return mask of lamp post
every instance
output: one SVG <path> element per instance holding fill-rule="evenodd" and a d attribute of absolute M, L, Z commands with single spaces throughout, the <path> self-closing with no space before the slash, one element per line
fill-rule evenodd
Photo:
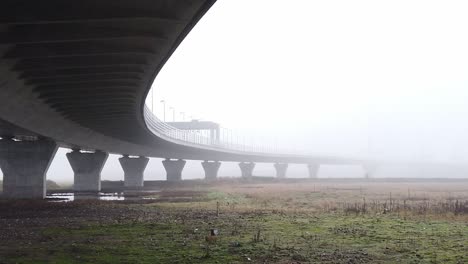
<path fill-rule="evenodd" d="M 180 113 L 182 116 L 182 121 L 185 121 L 185 112 L 180 112 Z"/>
<path fill-rule="evenodd" d="M 166 119 L 166 104 L 165 100 L 164 100 L 159 101 L 163 104 L 163 120 L 165 123 Z"/>
<path fill-rule="evenodd" d="M 173 111 L 173 118 L 172 122 L 175 122 L 175 108 L 173 107 L 168 108 Z"/>

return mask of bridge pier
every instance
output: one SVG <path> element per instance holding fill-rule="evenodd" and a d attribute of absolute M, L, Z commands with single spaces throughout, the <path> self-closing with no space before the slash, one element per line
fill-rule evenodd
<path fill-rule="evenodd" d="M 373 178 L 374 178 L 377 170 L 377 166 L 376 164 L 366 163 L 367 164 L 363 164 L 362 166 L 364 170 L 364 176 L 366 179 Z"/>
<path fill-rule="evenodd" d="M 46 139 L 16 141 L 11 138 L 4 138 L 0 139 L 0 166 L 3 173 L 3 196 L 6 198 L 16 198 L 41 199 L 45 198 L 46 192 L 46 174 L 58 148 L 56 142 Z"/>
<path fill-rule="evenodd" d="M 186 163 L 186 161 L 181 159 L 174 160 L 168 159 L 166 159 L 162 161 L 164 167 L 166 171 L 167 177 L 167 181 L 181 181 L 182 179 L 182 171 Z"/>
<path fill-rule="evenodd" d="M 286 173 L 288 168 L 288 164 L 286 163 L 275 163 L 274 165 L 276 172 L 276 177 L 279 178 L 286 178 Z"/>
<path fill-rule="evenodd" d="M 218 172 L 221 165 L 221 162 L 217 161 L 211 161 L 213 162 L 205 161 L 201 163 L 203 168 L 205 172 L 205 180 L 216 180 L 217 178 Z"/>
<path fill-rule="evenodd" d="M 73 151 L 66 154 L 68 160 L 74 172 L 74 185 L 73 187 L 74 191 L 83 192 L 99 192 L 101 189 L 101 172 L 108 157 L 108 153 L 100 151 L 95 151 L 94 153 L 88 152 L 80 152 L 80 150 L 74 149 Z"/>
<path fill-rule="evenodd" d="M 149 158 L 141 156 L 137 158 L 130 158 L 127 154 L 122 157 L 118 159 L 124 171 L 124 187 L 135 188 L 144 187 L 144 171 L 149 161 Z"/>
<path fill-rule="evenodd" d="M 242 176 L 242 178 L 246 178 L 247 179 L 252 178 L 253 174 L 254 166 L 255 168 L 255 163 L 251 162 L 250 163 L 242 162 L 238 164 L 241 170 Z"/>
<path fill-rule="evenodd" d="M 320 166 L 320 164 L 314 164 L 310 163 L 312 164 L 307 164 L 309 174 L 309 178 L 318 178 L 318 173 Z"/>

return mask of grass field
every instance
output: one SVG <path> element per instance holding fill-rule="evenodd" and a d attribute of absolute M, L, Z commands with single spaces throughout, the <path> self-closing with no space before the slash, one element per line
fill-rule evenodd
<path fill-rule="evenodd" d="M 152 199 L 121 201 L 77 201 L 64 203 L 48 202 L 4 201 L 0 203 L 0 263 L 468 263 L 468 186 L 455 182 L 444 183 L 438 182 L 333 182 L 313 181 L 315 182 L 222 183 L 184 188 L 172 188 L 150 195 Z M 220 233 L 215 236 L 210 235 L 210 229 L 217 229 Z"/>

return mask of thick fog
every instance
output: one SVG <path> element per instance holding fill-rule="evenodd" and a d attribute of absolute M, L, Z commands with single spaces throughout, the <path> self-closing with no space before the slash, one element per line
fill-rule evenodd
<path fill-rule="evenodd" d="M 154 111 L 162 120 L 163 106 L 159 101 L 166 100 L 166 117 L 171 120 L 174 107 L 177 121 L 183 112 L 188 117 L 218 122 L 225 127 L 261 141 L 274 138 L 278 145 L 294 149 L 299 152 L 390 161 L 406 162 L 405 167 L 389 166 L 378 172 L 379 176 L 392 177 L 445 177 L 463 177 L 467 175 L 463 164 L 468 162 L 468 35 L 468 1 L 423 1 L 409 0 L 379 1 L 239 0 L 233 1 L 219 0 L 186 38 L 160 73 L 147 100 L 149 106 L 154 105 Z M 320 177 L 361 177 L 364 171 L 358 166 L 322 166 Z M 49 171 L 49 179 L 72 179 L 72 172 L 61 149 Z M 124 179 L 116 156 L 111 156 L 104 169 L 103 179 Z M 145 175 L 145 179 L 165 179 L 164 171 L 159 159 L 152 159 Z M 203 171 L 198 161 L 188 163 L 184 178 L 203 178 Z M 221 167 L 220 176 L 236 176 L 240 174 L 235 163 L 226 163 Z M 418 162 L 455 163 L 455 167 L 449 169 L 410 165 Z M 274 171 L 271 164 L 257 165 L 256 174 L 273 177 Z M 295 165 L 290 168 L 290 177 L 306 177 L 306 166 Z"/>
<path fill-rule="evenodd" d="M 235 128 L 254 135 L 277 135 L 279 144 L 293 146 L 297 149 L 314 153 L 329 153 L 348 156 L 370 156 L 395 159 L 422 159 L 430 161 L 468 161 L 467 105 L 465 101 L 468 96 L 468 3 L 464 1 L 304 1 L 219 1 L 197 26 L 175 53 L 155 82 L 155 110 L 161 116 L 162 106 L 159 102 L 162 98 L 178 112 L 183 111 L 195 116 L 221 123 L 224 127 Z"/>

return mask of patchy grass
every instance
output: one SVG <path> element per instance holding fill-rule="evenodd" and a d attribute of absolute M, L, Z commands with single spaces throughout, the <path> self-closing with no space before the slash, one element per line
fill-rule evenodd
<path fill-rule="evenodd" d="M 330 188 L 326 191 L 302 191 L 283 193 L 265 191 L 253 192 L 220 188 L 211 187 L 197 192 L 178 191 L 162 192 L 158 195 L 159 201 L 150 203 L 130 202 L 90 202 L 88 207 L 84 202 L 73 202 L 54 207 L 44 204 L 41 211 L 36 207 L 31 215 L 26 214 L 31 208 L 26 206 L 20 220 L 0 213 L 1 217 L 0 263 L 468 263 L 468 227 L 465 215 L 456 215 L 446 211 L 430 210 L 422 214 L 417 207 L 383 212 L 381 207 L 351 213 L 347 211 L 347 204 L 363 203 L 360 189 L 346 191 L 357 198 L 341 203 L 334 201 L 334 206 L 327 209 L 321 204 L 339 191 Z M 60 212 L 65 210 L 70 217 L 65 225 Z M 209 231 L 214 228 L 219 230 L 219 235 L 212 239 Z M 437 206 L 436 202 L 427 206 Z M 401 201 L 396 199 L 395 204 Z"/>

